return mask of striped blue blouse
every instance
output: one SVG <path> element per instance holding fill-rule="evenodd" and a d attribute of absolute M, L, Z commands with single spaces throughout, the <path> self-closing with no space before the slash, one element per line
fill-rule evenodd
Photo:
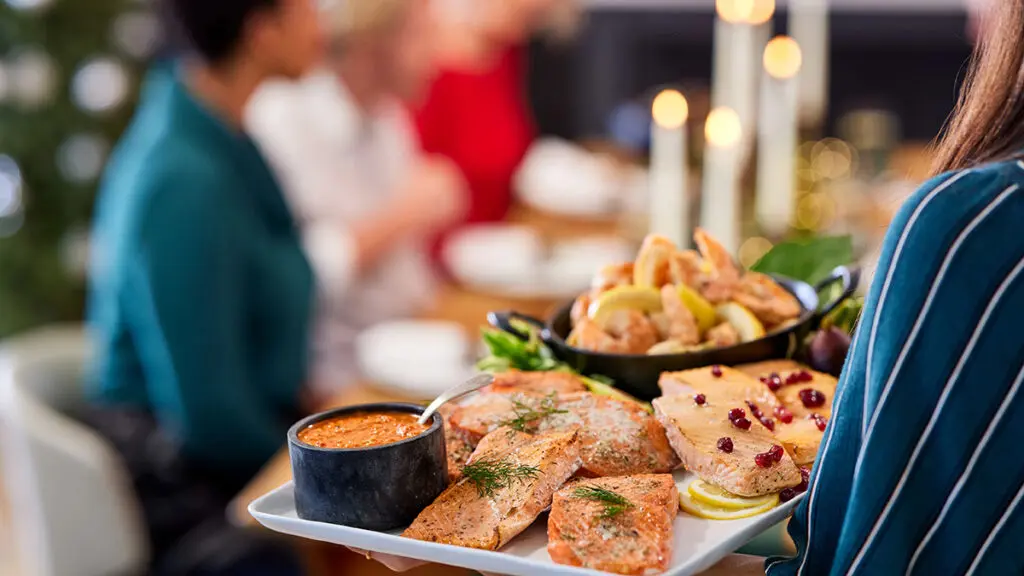
<path fill-rule="evenodd" d="M 810 492 L 798 508 L 789 529 L 800 553 L 795 559 L 771 558 L 767 563 L 768 576 L 817 575 L 1024 575 L 1024 392 L 1024 196 L 1024 162 L 1004 162 L 937 177 L 921 188 L 901 209 L 887 235 L 877 273 L 839 385 L 833 415 L 812 476 Z"/>

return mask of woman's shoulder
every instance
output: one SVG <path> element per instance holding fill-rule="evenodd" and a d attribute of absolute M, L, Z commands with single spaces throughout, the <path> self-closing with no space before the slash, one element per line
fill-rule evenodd
<path fill-rule="evenodd" d="M 1019 206 L 1024 200 L 1024 194 L 1017 193 L 1024 185 L 1024 162 L 1017 159 L 987 164 L 972 168 L 940 174 L 927 181 L 906 201 L 897 213 L 890 230 L 904 230 L 917 227 L 942 231 L 982 224 L 992 212 L 1001 208 Z"/>

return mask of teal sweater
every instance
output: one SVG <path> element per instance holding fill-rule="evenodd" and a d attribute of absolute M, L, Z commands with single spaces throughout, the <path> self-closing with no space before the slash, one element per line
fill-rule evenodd
<path fill-rule="evenodd" d="M 812 476 L 810 492 L 796 512 L 789 528 L 801 554 L 794 560 L 769 560 L 768 576 L 908 575 L 915 576 L 996 576 L 1024 574 L 1024 459 L 1019 452 L 1024 431 L 1024 339 L 1021 322 L 1024 316 L 1024 162 L 1006 162 L 941 176 L 925 185 L 900 211 L 886 237 L 877 274 L 839 384 L 831 420 Z"/>
<path fill-rule="evenodd" d="M 95 215 L 88 320 L 98 348 L 93 394 L 99 402 L 151 409 L 164 429 L 179 439 L 189 457 L 227 472 L 253 472 L 285 443 L 287 414 L 296 412 L 298 392 L 305 380 L 313 281 L 293 219 L 270 169 L 251 140 L 217 119 L 193 98 L 171 69 L 158 69 L 149 76 L 137 114 L 114 153 L 103 180 Z"/>

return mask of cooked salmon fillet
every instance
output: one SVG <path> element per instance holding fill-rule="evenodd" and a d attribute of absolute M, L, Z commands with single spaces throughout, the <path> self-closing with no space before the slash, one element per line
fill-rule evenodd
<path fill-rule="evenodd" d="M 813 463 L 824 434 L 812 416 L 817 413 L 826 419 L 831 415 L 830 405 L 835 389 L 835 378 L 810 370 L 795 362 L 787 360 L 779 360 L 748 365 L 735 369 L 719 367 L 721 377 L 715 377 L 709 368 L 662 374 L 659 384 L 666 395 L 683 394 L 692 397 L 697 391 L 707 395 L 720 394 L 743 401 L 738 407 L 750 410 L 750 405 L 742 406 L 748 400 L 761 411 L 762 416 L 771 419 L 772 431 L 792 455 L 798 465 Z M 791 374 L 805 371 L 812 376 L 813 381 L 784 385 L 774 392 L 758 378 L 778 373 L 783 383 Z M 809 388 L 814 388 L 823 394 L 826 401 L 823 406 L 816 408 L 806 408 L 800 397 L 800 391 Z M 780 407 L 792 417 L 781 418 Z"/>
<path fill-rule="evenodd" d="M 739 371 L 752 377 L 757 378 L 773 373 L 779 373 L 779 374 L 802 370 L 807 367 L 793 360 L 785 359 L 783 360 L 772 360 L 736 366 L 734 368 Z"/>
<path fill-rule="evenodd" d="M 664 426 L 670 442 L 686 468 L 706 481 L 739 496 L 752 497 L 778 492 L 785 488 L 800 485 L 801 473 L 788 453 L 783 453 L 780 460 L 767 468 L 759 467 L 755 461 L 755 455 L 768 452 L 778 442 L 771 432 L 761 426 L 753 425 L 747 430 L 739 429 L 730 422 L 728 415 L 730 409 L 743 407 L 739 404 L 722 404 L 712 397 L 703 405 L 698 405 L 691 396 L 660 397 L 653 402 L 657 418 Z M 717 447 L 720 438 L 731 438 L 733 446 L 732 452 L 724 452 Z"/>
<path fill-rule="evenodd" d="M 509 425 L 531 433 L 563 432 L 575 429 L 580 429 L 580 452 L 583 464 L 580 473 L 587 476 L 618 476 L 636 474 L 669 472 L 679 464 L 660 424 L 637 404 L 588 393 L 576 393 L 567 395 L 505 394 L 482 394 L 459 406 L 451 418 L 452 425 L 464 437 L 472 441 L 485 435 L 502 425 Z"/>
<path fill-rule="evenodd" d="M 580 462 L 576 431 L 535 436 L 502 427 L 484 438 L 469 459 L 469 465 L 500 466 L 520 470 L 516 475 L 505 475 L 506 485 L 493 486 L 488 490 L 486 484 L 474 482 L 472 478 L 465 476 L 447 488 L 434 502 L 424 509 L 402 535 L 408 538 L 487 550 L 497 550 L 533 523 L 539 514 L 551 505 L 553 495 L 578 469 Z"/>
<path fill-rule="evenodd" d="M 795 464 L 799 466 L 808 466 L 815 461 L 819 447 L 824 435 L 814 420 L 795 418 L 792 423 L 778 426 L 775 431 L 775 437 L 785 447 L 792 457 Z"/>
<path fill-rule="evenodd" d="M 578 376 L 569 373 L 552 371 L 536 372 L 509 371 L 494 374 L 494 382 L 481 390 L 482 393 L 491 392 L 532 392 L 546 395 L 552 393 L 564 394 L 578 392 L 585 392 L 589 389 Z"/>
<path fill-rule="evenodd" d="M 548 552 L 553 562 L 625 575 L 640 575 L 661 573 L 667 569 L 672 559 L 673 523 L 679 508 L 678 492 L 673 478 L 669 473 L 580 480 L 568 483 L 555 494 L 548 522 Z M 601 499 L 594 489 L 610 492 L 612 497 L 621 497 L 620 504 Z"/>
<path fill-rule="evenodd" d="M 714 393 L 722 394 L 737 400 L 740 406 L 745 408 L 744 403 L 749 400 L 759 407 L 763 414 L 771 417 L 780 403 L 777 397 L 761 382 L 737 370 L 724 367 L 707 367 L 678 372 L 667 372 L 662 374 L 659 380 L 659 385 L 664 396 L 687 395 L 692 396 L 697 393 L 709 394 Z"/>

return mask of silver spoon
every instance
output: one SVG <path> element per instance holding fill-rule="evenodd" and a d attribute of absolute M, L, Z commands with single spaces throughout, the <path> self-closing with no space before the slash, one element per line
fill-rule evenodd
<path fill-rule="evenodd" d="M 494 381 L 493 375 L 489 373 L 481 373 L 474 376 L 466 381 L 447 390 L 435 399 L 425 410 L 419 418 L 418 423 L 422 425 L 426 423 L 440 407 L 450 401 L 480 389 L 490 384 Z"/>

